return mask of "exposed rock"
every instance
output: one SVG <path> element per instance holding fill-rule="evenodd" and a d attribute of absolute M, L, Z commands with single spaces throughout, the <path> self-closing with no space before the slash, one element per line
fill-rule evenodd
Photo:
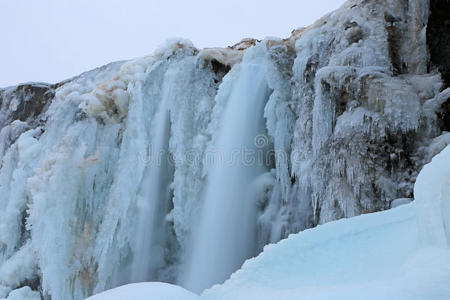
<path fill-rule="evenodd" d="M 430 0 L 430 12 L 427 29 L 427 41 L 430 53 L 431 65 L 439 68 L 440 71 L 447 87 L 450 87 L 450 56 L 448 55 L 450 52 L 450 0 Z"/>

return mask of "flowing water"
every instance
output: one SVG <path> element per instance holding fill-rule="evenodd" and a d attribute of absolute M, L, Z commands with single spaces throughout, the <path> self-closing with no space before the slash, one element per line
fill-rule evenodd
<path fill-rule="evenodd" d="M 131 282 L 135 282 L 148 281 L 154 279 L 156 270 L 164 265 L 164 241 L 166 234 L 164 218 L 167 213 L 168 205 L 170 198 L 170 192 L 167 184 L 170 180 L 170 168 L 167 155 L 170 133 L 170 118 L 168 106 L 170 92 L 170 88 L 166 87 L 162 96 L 162 100 L 154 118 L 152 125 L 154 129 L 153 143 L 149 147 L 149 151 L 148 160 L 144 161 L 147 164 L 142 179 L 137 205 L 139 210 L 137 231 L 135 236 L 135 240 L 133 261 L 131 267 Z"/>
<path fill-rule="evenodd" d="M 198 292 L 217 283 L 222 282 L 248 258 L 255 255 L 256 194 L 252 190 L 252 183 L 258 176 L 266 171 L 265 161 L 260 159 L 263 153 L 257 140 L 264 137 L 265 127 L 263 111 L 270 92 L 266 82 L 264 70 L 261 63 L 257 60 L 243 61 L 241 72 L 235 82 L 227 103 L 213 154 L 214 158 L 213 163 L 209 170 L 204 196 L 201 216 L 197 229 L 194 233 L 191 257 L 188 263 L 187 275 L 184 284 L 188 289 Z"/>

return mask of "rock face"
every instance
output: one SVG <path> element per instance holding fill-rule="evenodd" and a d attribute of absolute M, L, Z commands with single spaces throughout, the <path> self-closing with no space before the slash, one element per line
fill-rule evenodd
<path fill-rule="evenodd" d="M 442 1 L 436 0 L 430 0 L 430 15 L 427 27 L 427 39 L 429 47 L 431 62 L 434 66 L 438 67 L 441 73 L 447 87 L 450 86 L 450 58 L 446 55 L 441 54 L 450 52 L 450 19 L 448 14 L 450 10 L 450 2 L 447 0 Z"/>
<path fill-rule="evenodd" d="M 450 17 L 449 19 L 450 3 L 448 0 L 443 1 L 431 0 L 430 3 L 430 15 L 427 27 L 427 42 L 429 47 L 430 57 L 430 68 L 437 67 L 441 73 L 446 87 L 450 87 L 450 56 L 441 54 L 445 53 L 449 53 L 450 49 Z M 440 122 L 440 126 L 447 131 L 450 131 L 450 104 L 447 100 L 443 104 L 439 113 Z"/>
<path fill-rule="evenodd" d="M 255 201 L 249 249 L 256 255 L 265 244 L 285 238 L 288 234 L 338 219 L 388 209 L 400 198 L 413 198 L 413 185 L 420 168 L 450 142 L 448 36 L 449 1 L 399 0 L 350 0 L 340 9 L 324 17 L 308 28 L 295 30 L 288 39 L 247 40 L 227 49 L 197 49 L 188 41 L 172 41 L 150 56 L 127 62 L 112 63 L 56 85 L 30 83 L 0 90 L 1 111 L 0 116 L 0 298 L 5 297 L 13 290 L 29 286 L 46 299 L 81 299 L 95 292 L 135 280 L 134 266 L 145 260 L 147 269 L 139 280 L 158 280 L 184 284 L 196 234 L 202 231 L 197 228 L 208 199 L 204 196 L 212 166 L 207 163 L 225 125 L 228 100 L 260 95 L 256 102 L 264 104 L 264 114 L 254 117 L 256 110 L 248 113 L 249 123 L 264 116 L 265 130 L 256 137 L 243 135 L 242 146 L 252 142 L 264 157 L 261 163 L 267 172 L 256 178 L 245 177 Z M 257 85 L 244 75 L 258 61 L 257 75 L 264 83 Z M 162 174 L 159 188 L 148 189 L 154 180 L 151 174 Z M 143 239 L 148 239 L 145 250 L 137 249 Z M 148 219 L 138 212 L 148 208 Z M 224 218 L 224 226 L 235 221 Z M 170 161 L 162 165 L 160 159 Z"/>

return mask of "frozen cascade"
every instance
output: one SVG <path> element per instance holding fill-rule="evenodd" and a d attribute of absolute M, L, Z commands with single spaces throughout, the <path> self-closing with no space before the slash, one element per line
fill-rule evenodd
<path fill-rule="evenodd" d="M 138 223 L 135 241 L 133 260 L 130 272 L 130 278 L 132 282 L 148 281 L 155 278 L 155 270 L 164 266 L 164 253 L 165 225 L 164 218 L 167 213 L 170 199 L 170 192 L 167 182 L 171 182 L 170 173 L 170 165 L 167 159 L 170 131 L 170 122 L 168 106 L 170 92 L 172 87 L 170 86 L 172 77 L 170 72 L 166 72 L 165 76 L 162 99 L 151 127 L 154 131 L 154 135 L 151 139 L 152 143 L 149 147 L 148 161 L 144 161 L 146 167 L 142 180 L 137 202 L 138 214 Z"/>
<path fill-rule="evenodd" d="M 180 283 L 198 291 L 216 282 L 221 282 L 247 258 L 260 252 L 264 246 L 306 229 L 335 220 L 388 209 L 397 205 L 400 199 L 418 199 L 412 190 L 419 170 L 450 143 L 450 83 L 445 80 L 446 61 L 444 55 L 446 16 L 432 12 L 436 7 L 420 0 L 349 0 L 345 5 L 308 27 L 296 30 L 286 39 L 268 38 L 261 42 L 248 38 L 228 48 L 196 49 L 188 40 L 172 40 L 151 55 L 126 62 L 116 62 L 85 73 L 57 84 L 31 83 L 0 89 L 0 299 L 29 290 L 47 300 L 78 300 L 124 283 L 146 280 Z M 269 162 L 244 167 L 245 160 L 229 153 L 246 154 L 276 152 Z M 222 168 L 208 161 L 220 164 L 220 157 L 236 160 Z M 444 1 L 431 0 L 440 11 Z M 437 207 L 428 207 L 429 214 L 435 214 Z M 142 204 L 150 204 L 148 213 L 142 209 Z M 430 27 L 442 34 L 428 34 Z M 267 148 L 257 148 L 262 141 Z"/>
<path fill-rule="evenodd" d="M 248 258 L 255 255 L 256 227 L 256 194 L 252 184 L 259 175 L 267 171 L 266 162 L 261 152 L 264 141 L 257 140 L 265 137 L 265 125 L 263 117 L 263 110 L 270 93 L 266 80 L 264 66 L 264 55 L 254 55 L 262 52 L 258 47 L 248 51 L 240 67 L 240 71 L 237 77 L 233 79 L 232 89 L 224 111 L 217 137 L 216 144 L 211 148 L 212 154 L 212 160 L 205 189 L 201 218 L 196 231 L 193 232 L 192 256 L 188 262 L 186 278 L 183 283 L 188 289 L 198 292 L 217 283 L 222 282 Z"/>

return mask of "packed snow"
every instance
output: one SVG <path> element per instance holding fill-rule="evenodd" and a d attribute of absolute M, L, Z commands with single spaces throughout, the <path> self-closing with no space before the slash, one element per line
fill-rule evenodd
<path fill-rule="evenodd" d="M 153 282 L 148 283 L 142 283 L 130 284 L 106 291 L 88 298 L 85 300 L 123 300 L 127 299 L 138 300 L 200 300 L 200 298 L 195 294 L 180 287 L 165 283 Z"/>

